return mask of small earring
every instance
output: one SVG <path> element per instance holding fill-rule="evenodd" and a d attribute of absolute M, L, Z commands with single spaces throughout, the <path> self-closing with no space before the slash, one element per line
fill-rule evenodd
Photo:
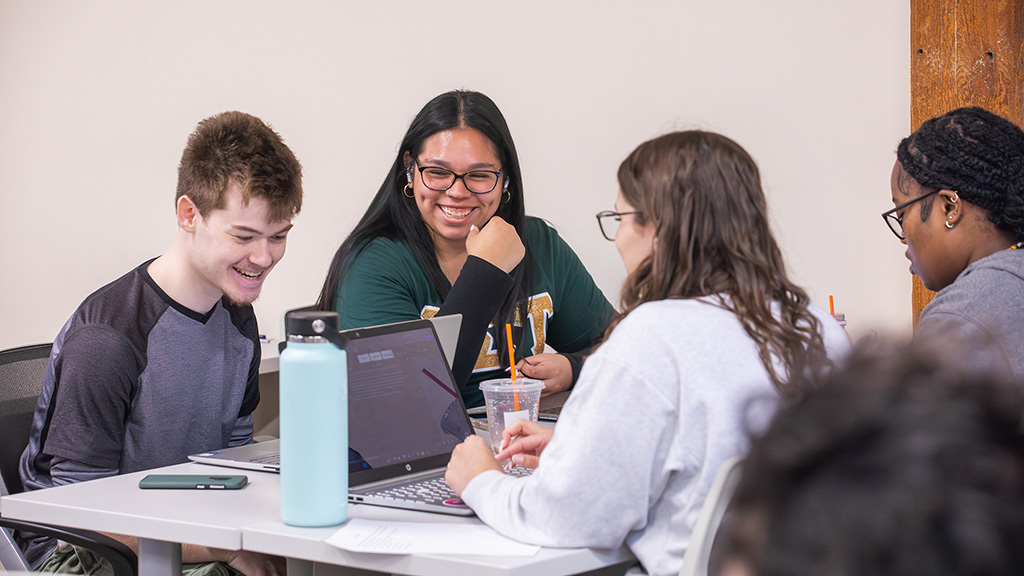
<path fill-rule="evenodd" d="M 945 225 L 948 229 L 952 229 L 954 228 L 954 224 L 950 222 L 950 219 L 948 218 L 945 223 Z M 952 216 L 949 217 L 952 218 Z"/>
<path fill-rule="evenodd" d="M 952 197 L 950 201 L 955 204 L 958 200 L 958 192 L 954 192 L 954 196 Z"/>
<path fill-rule="evenodd" d="M 501 202 L 504 204 L 509 202 L 511 198 L 511 194 L 509 190 L 505 188 L 503 193 Z"/>
<path fill-rule="evenodd" d="M 409 198 L 414 198 L 415 196 L 414 192 L 412 192 L 411 185 L 407 184 L 404 188 L 403 191 L 404 195 Z"/>

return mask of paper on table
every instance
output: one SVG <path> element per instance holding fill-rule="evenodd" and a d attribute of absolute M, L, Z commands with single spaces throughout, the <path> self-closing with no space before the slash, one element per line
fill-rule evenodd
<path fill-rule="evenodd" d="M 390 554 L 412 554 L 419 553 L 506 556 L 533 556 L 540 550 L 539 546 L 523 544 L 502 536 L 486 525 L 479 524 L 473 525 L 446 523 L 433 523 L 382 521 L 352 518 L 324 542 L 347 551 Z"/>

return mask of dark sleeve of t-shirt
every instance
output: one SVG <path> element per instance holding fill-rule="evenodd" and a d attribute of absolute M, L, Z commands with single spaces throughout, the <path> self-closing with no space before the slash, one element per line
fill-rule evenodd
<path fill-rule="evenodd" d="M 569 361 L 571 369 L 571 382 L 570 387 L 574 386 L 578 379 L 581 371 L 584 360 L 587 354 L 584 352 L 578 352 L 574 353 L 559 353 Z"/>
<path fill-rule="evenodd" d="M 452 369 L 453 376 L 461 389 L 468 382 L 480 354 L 480 350 L 488 328 L 500 305 L 505 300 L 513 285 L 512 277 L 484 260 L 473 256 L 469 256 L 456 281 L 437 314 L 438 316 L 454 314 L 463 314 L 458 342 Z"/>
<path fill-rule="evenodd" d="M 65 340 L 55 368 L 57 382 L 51 406 L 52 416 L 41 452 L 99 468 L 116 469 L 119 463 L 124 440 L 125 426 L 141 368 L 128 342 L 119 334 L 106 325 L 87 325 L 69 334 Z"/>
<path fill-rule="evenodd" d="M 253 311 L 251 305 L 239 306 L 230 304 L 225 298 L 222 302 L 229 313 L 233 324 L 243 336 L 252 342 L 254 352 L 251 360 L 247 377 L 245 392 L 238 416 L 243 417 L 253 413 L 260 402 L 259 377 L 259 372 L 261 361 L 261 348 L 259 340 L 259 332 L 257 320 Z"/>
<path fill-rule="evenodd" d="M 239 413 L 239 417 L 243 417 L 252 414 L 258 405 L 260 400 L 259 379 L 259 371 L 261 360 L 261 349 L 258 343 L 255 346 L 253 361 L 250 365 L 245 394 Z"/>

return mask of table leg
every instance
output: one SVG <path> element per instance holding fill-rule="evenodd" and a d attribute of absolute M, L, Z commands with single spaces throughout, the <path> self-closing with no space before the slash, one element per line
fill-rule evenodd
<path fill-rule="evenodd" d="M 139 538 L 138 568 L 140 576 L 181 576 L 181 544 L 158 540 Z"/>
<path fill-rule="evenodd" d="M 312 561 L 300 560 L 301 559 L 287 558 L 287 572 L 288 576 L 313 576 L 314 564 Z"/>
<path fill-rule="evenodd" d="M 381 572 L 330 564 L 319 563 L 313 562 L 312 567 L 314 576 L 396 576 L 385 572 Z M 288 570 L 288 576 L 296 576 L 292 572 L 293 566 L 291 563 L 293 559 L 289 559 Z M 299 572 L 298 576 L 309 576 L 309 573 Z"/>

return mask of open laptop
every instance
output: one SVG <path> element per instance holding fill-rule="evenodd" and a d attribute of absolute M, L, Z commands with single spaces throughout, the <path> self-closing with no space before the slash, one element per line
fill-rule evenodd
<path fill-rule="evenodd" d="M 445 467 L 455 446 L 474 432 L 467 416 L 433 323 L 425 319 L 346 331 L 348 364 L 349 406 L 349 501 L 355 502 L 470 516 L 473 512 L 452 494 L 444 482 Z M 276 460 L 280 441 L 270 441 L 189 456 L 195 462 L 266 471 L 280 471 Z"/>

